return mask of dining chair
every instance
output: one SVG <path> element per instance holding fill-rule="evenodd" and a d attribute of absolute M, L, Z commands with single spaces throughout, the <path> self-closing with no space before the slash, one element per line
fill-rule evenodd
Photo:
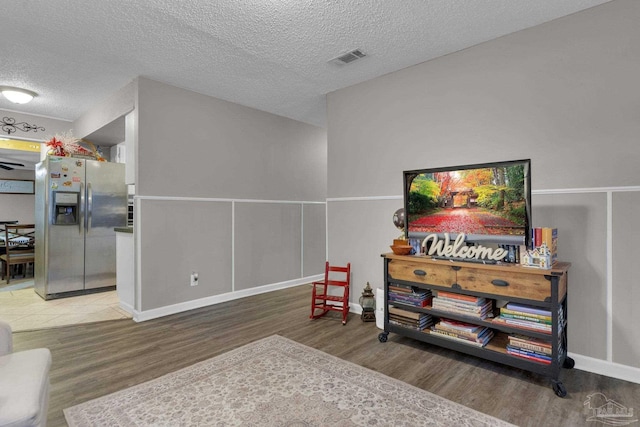
<path fill-rule="evenodd" d="M 16 267 L 23 266 L 22 273 L 24 278 L 26 275 L 27 267 L 35 262 L 34 242 L 35 228 L 35 224 L 6 224 L 4 231 L 4 241 L 5 253 L 0 256 L 0 260 L 3 264 L 2 273 L 6 279 L 6 283 L 9 284 L 12 277 L 14 277 L 18 270 Z"/>

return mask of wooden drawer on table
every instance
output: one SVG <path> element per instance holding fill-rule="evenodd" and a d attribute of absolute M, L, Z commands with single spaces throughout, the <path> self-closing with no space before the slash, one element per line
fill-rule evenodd
<path fill-rule="evenodd" d="M 443 265 L 436 265 L 417 262 L 393 260 L 388 263 L 388 275 L 393 279 L 431 285 L 450 286 L 456 281 L 456 272 L 451 266 Z"/>
<path fill-rule="evenodd" d="M 551 302 L 551 282 L 543 275 L 536 274 L 512 273 L 504 271 L 492 271 L 480 269 L 468 268 L 462 268 L 457 273 L 457 283 L 460 287 L 462 291 L 471 291 L 508 297 L 514 297 L 539 301 Z"/>

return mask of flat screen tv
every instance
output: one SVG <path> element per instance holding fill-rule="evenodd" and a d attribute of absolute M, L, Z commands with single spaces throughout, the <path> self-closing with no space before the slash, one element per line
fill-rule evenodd
<path fill-rule="evenodd" d="M 531 218 L 531 192 L 530 159 L 434 168 L 408 171 L 404 171 L 404 189 L 405 233 L 406 237 L 423 239 L 430 234 L 435 234 L 442 238 L 447 232 L 452 240 L 460 233 L 465 233 L 467 243 L 490 243 L 512 245 L 528 245 L 530 240 Z"/>

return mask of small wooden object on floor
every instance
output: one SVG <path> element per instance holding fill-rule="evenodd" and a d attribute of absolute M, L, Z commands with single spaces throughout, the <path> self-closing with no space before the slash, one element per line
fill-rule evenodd
<path fill-rule="evenodd" d="M 310 319 L 316 319 L 325 315 L 330 311 L 338 311 L 342 313 L 342 325 L 346 324 L 349 311 L 350 266 L 349 262 L 346 267 L 332 266 L 326 261 L 324 280 L 313 282 L 311 312 Z M 337 288 L 339 295 L 333 295 L 328 292 L 333 288 Z M 335 277 L 340 275 L 340 279 Z"/>

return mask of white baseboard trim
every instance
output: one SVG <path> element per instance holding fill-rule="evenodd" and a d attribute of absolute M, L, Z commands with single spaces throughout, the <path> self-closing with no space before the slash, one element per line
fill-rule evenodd
<path fill-rule="evenodd" d="M 355 303 L 351 302 L 349 304 L 349 312 L 351 313 L 358 314 L 358 315 L 362 314 L 362 308 L 359 303 Z"/>
<path fill-rule="evenodd" d="M 133 306 L 129 304 L 125 303 L 121 300 L 119 302 L 119 307 L 123 310 L 132 315 L 133 315 L 135 311 Z"/>
<path fill-rule="evenodd" d="M 320 274 L 301 278 L 257 287 L 203 298 L 144 311 L 132 310 L 134 321 L 141 322 L 179 313 L 220 303 L 259 294 L 292 287 L 318 280 L 324 279 L 324 274 Z"/>
<path fill-rule="evenodd" d="M 589 357 L 569 352 L 569 357 L 573 358 L 575 362 L 575 368 L 585 371 L 593 373 L 623 380 L 635 383 L 640 384 L 640 369 L 628 366 Z"/>

